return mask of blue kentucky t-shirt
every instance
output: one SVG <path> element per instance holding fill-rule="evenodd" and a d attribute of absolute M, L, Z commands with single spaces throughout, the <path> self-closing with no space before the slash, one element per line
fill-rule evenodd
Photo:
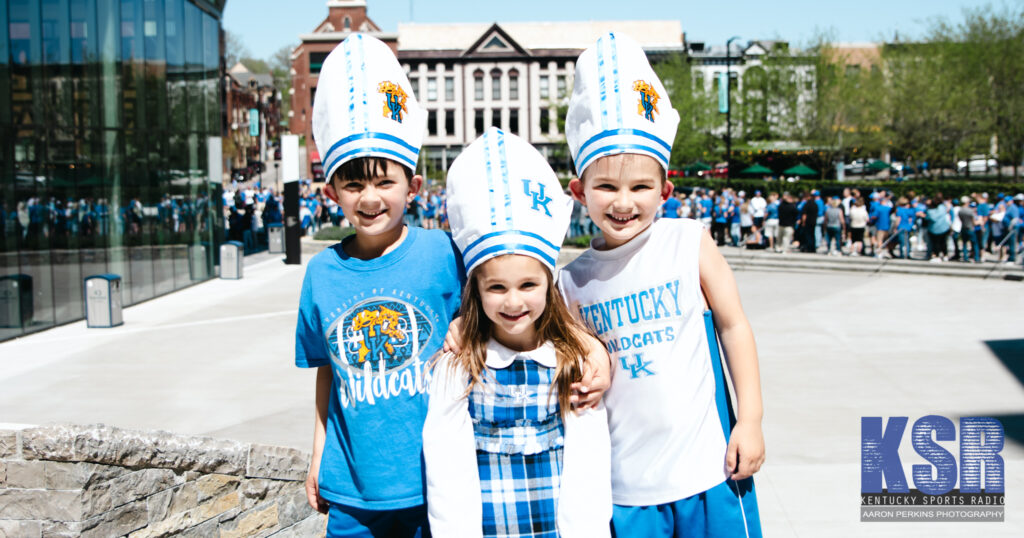
<path fill-rule="evenodd" d="M 393 251 L 371 261 L 349 257 L 340 243 L 311 258 L 302 287 L 296 334 L 296 365 L 300 367 L 331 366 L 333 378 L 319 478 L 320 496 L 333 503 L 369 510 L 392 510 L 424 504 L 424 472 L 422 466 L 422 430 L 427 410 L 428 362 L 441 347 L 449 324 L 458 309 L 464 275 L 461 259 L 451 237 L 441 231 L 409 227 L 406 239 Z"/>

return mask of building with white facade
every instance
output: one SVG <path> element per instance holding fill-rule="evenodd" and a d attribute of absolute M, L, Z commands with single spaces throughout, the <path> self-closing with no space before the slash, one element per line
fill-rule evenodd
<path fill-rule="evenodd" d="M 292 104 L 289 121 L 291 133 L 306 135 L 309 160 L 305 174 L 311 178 L 319 155 L 312 149 L 311 114 L 321 64 L 329 52 L 352 32 L 364 32 L 379 38 L 392 47 L 408 73 L 413 91 L 428 113 L 428 132 L 423 143 L 424 170 L 438 178 L 455 156 L 492 124 L 522 137 L 542 151 L 557 170 L 568 171 L 572 166 L 561 128 L 565 106 L 571 91 L 576 58 L 603 34 L 610 31 L 626 34 L 638 41 L 653 59 L 663 54 L 684 54 L 684 38 L 679 21 L 616 21 L 516 23 L 399 24 L 397 33 L 384 32 L 369 18 L 367 0 L 327 0 L 328 15 L 311 32 L 300 36 L 302 43 L 292 52 Z"/>
<path fill-rule="evenodd" d="M 424 145 L 429 170 L 444 170 L 455 155 L 492 125 L 521 136 L 544 153 L 556 170 L 570 171 L 572 166 L 562 130 L 564 110 L 571 92 L 576 58 L 602 35 L 610 31 L 626 34 L 638 41 L 651 56 L 683 52 L 683 35 L 679 21 L 599 21 L 593 22 L 422 24 L 400 24 L 398 30 L 398 54 L 420 103 L 428 110 L 428 131 Z"/>

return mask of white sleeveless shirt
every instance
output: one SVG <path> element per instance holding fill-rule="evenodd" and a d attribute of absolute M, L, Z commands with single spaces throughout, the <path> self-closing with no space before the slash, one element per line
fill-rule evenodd
<path fill-rule="evenodd" d="M 698 264 L 703 224 L 691 219 L 660 219 L 626 244 L 611 250 L 588 250 L 559 272 L 558 284 L 572 312 L 598 336 L 608 349 L 613 365 L 613 381 L 605 397 L 612 448 L 612 495 L 615 505 L 646 506 L 673 502 L 707 490 L 725 481 L 726 439 L 715 402 L 716 384 L 703 312 Z"/>

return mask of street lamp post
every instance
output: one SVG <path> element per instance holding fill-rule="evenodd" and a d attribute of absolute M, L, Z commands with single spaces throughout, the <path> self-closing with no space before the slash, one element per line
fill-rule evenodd
<path fill-rule="evenodd" d="M 739 38 L 739 36 L 733 36 L 726 42 L 726 78 L 725 82 L 726 86 L 726 109 L 727 121 L 726 144 L 726 160 L 728 175 L 730 178 L 734 172 L 731 159 L 731 79 L 731 43 Z"/>

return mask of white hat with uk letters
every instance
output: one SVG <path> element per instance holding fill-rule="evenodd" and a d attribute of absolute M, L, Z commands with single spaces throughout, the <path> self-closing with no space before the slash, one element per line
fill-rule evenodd
<path fill-rule="evenodd" d="M 407 77 L 390 48 L 383 42 L 371 36 L 356 33 L 349 36 L 327 56 L 320 71 L 313 110 L 313 134 L 323 165 L 325 176 L 329 180 L 343 163 L 361 157 L 379 157 L 391 159 L 415 171 L 427 121 L 427 114 L 418 104 Z"/>
<path fill-rule="evenodd" d="M 465 149 L 452 164 L 447 176 L 448 214 L 454 241 L 462 253 L 467 274 L 488 259 L 507 254 L 520 254 L 536 258 L 554 272 L 561 245 L 566 233 L 572 208 L 572 200 L 563 191 L 559 181 L 543 156 L 523 139 L 492 127 Z"/>
<path fill-rule="evenodd" d="M 566 118 L 566 135 L 578 175 L 582 176 L 585 169 L 600 157 L 625 153 L 644 154 L 655 158 L 666 171 L 679 120 L 678 112 L 672 108 L 667 92 L 652 68 L 641 46 L 628 36 L 617 33 L 607 33 L 581 54 L 576 63 L 574 86 Z"/>

